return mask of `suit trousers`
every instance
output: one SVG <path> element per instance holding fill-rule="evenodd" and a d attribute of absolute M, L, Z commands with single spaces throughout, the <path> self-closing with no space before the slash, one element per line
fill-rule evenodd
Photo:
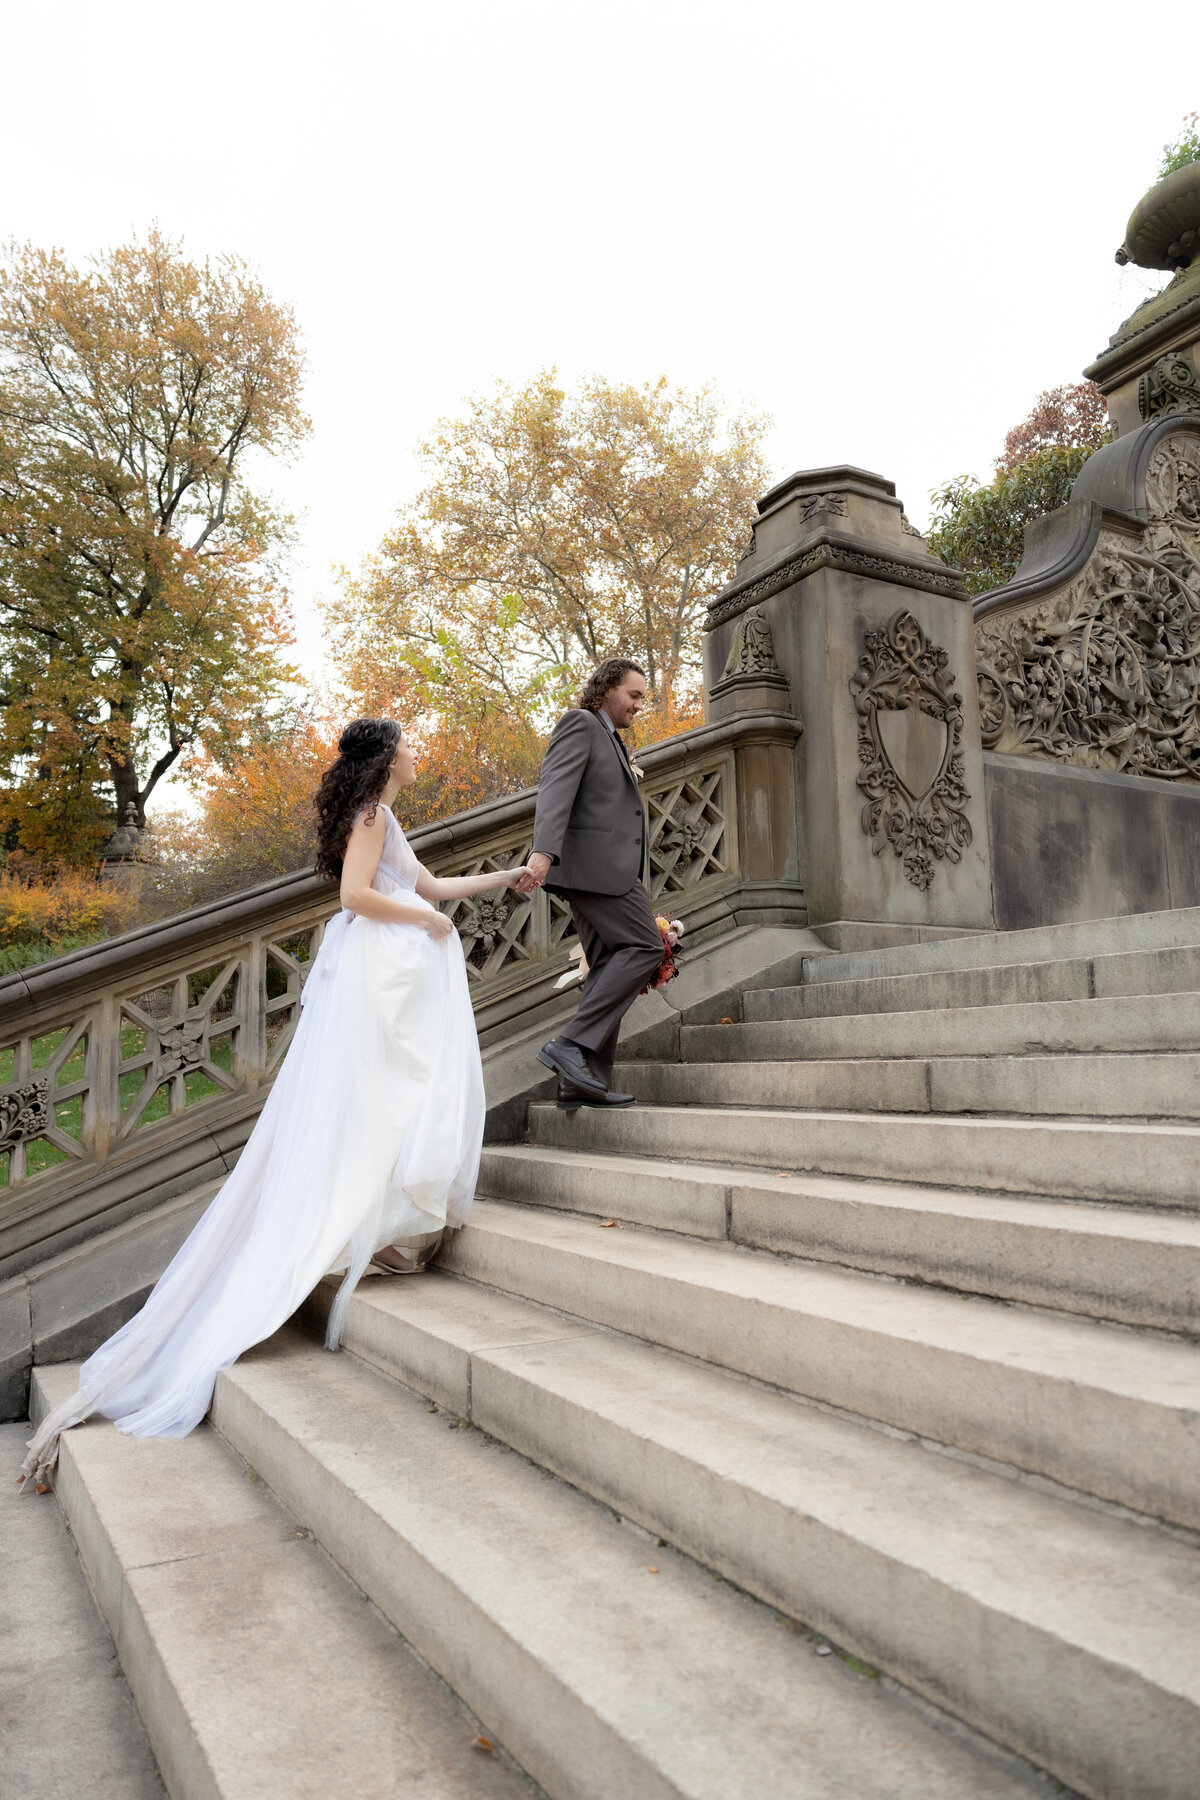
<path fill-rule="evenodd" d="M 588 965 L 576 1016 L 560 1035 L 587 1051 L 606 1078 L 610 1079 L 622 1019 L 635 998 L 654 976 L 662 961 L 663 943 L 645 887 L 639 882 L 622 894 L 614 896 L 574 890 L 560 890 L 570 906 Z"/>

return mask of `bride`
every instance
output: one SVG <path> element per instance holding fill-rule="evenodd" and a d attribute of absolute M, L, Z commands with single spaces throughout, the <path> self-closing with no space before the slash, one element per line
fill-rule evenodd
<path fill-rule="evenodd" d="M 351 1293 L 367 1269 L 400 1274 L 423 1271 L 446 1229 L 461 1227 L 469 1213 L 479 1166 L 485 1106 L 481 1064 L 462 949 L 454 924 L 432 903 L 526 883 L 525 869 L 439 880 L 418 863 L 390 809 L 399 790 L 415 781 L 414 753 L 392 721 L 359 719 L 347 726 L 318 792 L 318 871 L 339 880 L 343 911 L 329 924 L 304 988 L 301 1015 L 287 1056 L 237 1165 L 136 1315 L 81 1366 L 79 1391 L 47 1417 L 29 1445 L 21 1476 L 41 1488 L 56 1461 L 60 1432 L 98 1412 L 134 1436 L 185 1436 L 207 1412 L 218 1371 L 280 1327 L 328 1272 L 345 1272 L 327 1323 L 327 1348 L 338 1348 Z"/>

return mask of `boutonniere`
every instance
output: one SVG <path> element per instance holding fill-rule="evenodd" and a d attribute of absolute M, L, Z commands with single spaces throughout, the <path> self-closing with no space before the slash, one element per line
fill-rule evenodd
<path fill-rule="evenodd" d="M 630 759 L 630 769 L 636 781 L 640 782 L 644 779 L 645 771 L 635 762 Z"/>

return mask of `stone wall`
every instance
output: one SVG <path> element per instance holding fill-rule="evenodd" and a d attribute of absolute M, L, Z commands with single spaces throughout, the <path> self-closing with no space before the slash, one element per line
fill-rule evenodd
<path fill-rule="evenodd" d="M 1079 768 L 1028 757 L 988 752 L 984 756 L 985 788 L 992 846 L 994 919 L 999 929 L 1016 929 L 1200 904 L 1200 786 Z"/>

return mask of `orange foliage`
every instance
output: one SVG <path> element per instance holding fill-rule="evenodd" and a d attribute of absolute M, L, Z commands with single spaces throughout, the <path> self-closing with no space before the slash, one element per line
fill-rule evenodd
<path fill-rule="evenodd" d="M 202 808 L 198 818 L 172 813 L 154 820 L 154 867 L 146 879 L 145 901 L 147 913 L 183 909 L 310 866 L 316 850 L 313 799 L 322 773 L 336 755 L 336 731 L 327 720 L 300 718 L 286 735 L 262 738 L 219 762 L 211 758 L 197 766 L 197 779 L 203 783 Z"/>
<path fill-rule="evenodd" d="M 6 871 L 0 874 L 0 947 L 21 944 L 54 944 L 66 938 L 97 936 L 121 927 L 129 904 L 118 884 L 102 882 L 74 872 L 64 873 L 52 882 L 23 882 Z"/>
<path fill-rule="evenodd" d="M 627 740 L 633 749 L 643 749 L 700 727 L 704 722 L 703 699 L 702 691 L 694 690 L 689 693 L 676 693 L 668 700 L 661 700 L 647 705 L 626 734 Z"/>

